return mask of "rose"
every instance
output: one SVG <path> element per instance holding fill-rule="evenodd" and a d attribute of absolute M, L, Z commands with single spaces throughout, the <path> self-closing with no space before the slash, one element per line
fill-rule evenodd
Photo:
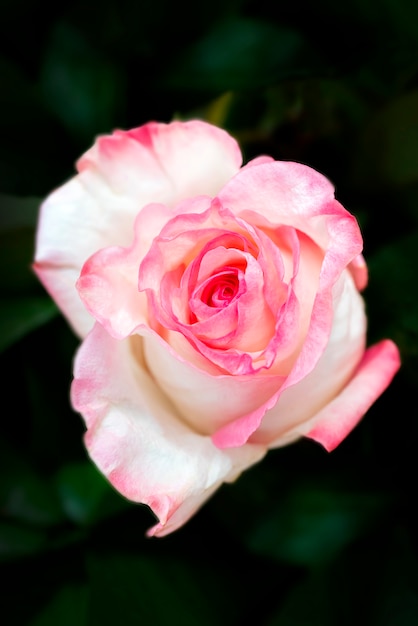
<path fill-rule="evenodd" d="M 126 132 L 119 131 L 99 139 L 77 164 L 79 174 L 49 196 L 41 208 L 34 270 L 83 341 L 76 357 L 71 395 L 74 408 L 83 415 L 87 428 L 85 442 L 90 456 L 116 489 L 129 499 L 148 505 L 160 521 L 148 534 L 165 535 L 181 526 L 224 481 L 232 481 L 246 468 L 260 460 L 268 450 L 307 436 L 331 450 L 347 435 L 389 383 L 399 366 L 398 349 L 389 339 L 365 350 L 366 319 L 360 291 L 367 283 L 367 269 L 361 253 L 363 241 L 356 220 L 335 200 L 333 187 L 325 177 L 305 165 L 260 157 L 241 167 L 241 153 L 234 139 L 222 130 L 200 121 L 151 124 Z"/>

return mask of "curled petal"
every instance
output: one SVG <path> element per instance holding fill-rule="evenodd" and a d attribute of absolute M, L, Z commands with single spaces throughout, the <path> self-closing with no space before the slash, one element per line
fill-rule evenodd
<path fill-rule="evenodd" d="M 94 146 L 79 159 L 77 167 L 80 172 L 88 172 L 93 176 L 102 178 L 116 193 L 136 198 L 140 203 L 138 208 L 153 201 L 173 206 L 183 199 L 203 194 L 214 196 L 218 191 L 240 168 L 242 161 L 241 153 L 237 143 L 228 133 L 202 121 L 193 120 L 188 122 L 174 122 L 167 124 L 152 122 L 138 128 L 127 131 L 116 130 L 111 135 L 99 137 Z"/>
<path fill-rule="evenodd" d="M 349 266 L 349 269 L 351 272 L 358 290 L 363 291 L 367 285 L 368 281 L 368 269 L 364 258 L 362 254 L 359 254 L 352 260 Z"/>
<path fill-rule="evenodd" d="M 258 224 L 258 220 L 267 220 L 270 225 L 290 226 L 301 231 L 327 253 L 321 272 L 321 288 L 325 289 L 334 283 L 343 269 L 361 253 L 363 244 L 361 233 L 355 218 L 345 210 L 339 202 L 335 200 L 333 186 L 325 177 L 311 168 L 298 163 L 288 162 L 273 162 L 242 169 L 218 194 L 219 199 L 232 213 L 245 219 L 248 214 L 248 223 Z"/>
<path fill-rule="evenodd" d="M 141 353 L 141 338 L 133 345 L 131 339 L 116 341 L 97 323 L 80 348 L 76 358 L 71 395 L 74 408 L 83 415 L 87 428 L 85 443 L 91 457 L 101 471 L 119 492 L 131 500 L 148 505 L 160 521 L 148 533 L 160 537 L 174 531 L 189 519 L 223 482 L 234 481 L 242 471 L 262 458 L 267 447 L 250 444 L 236 450 L 222 451 L 217 449 L 208 437 L 194 432 L 179 419 L 175 409 L 145 370 Z"/>
<path fill-rule="evenodd" d="M 351 378 L 363 356 L 365 345 L 366 319 L 363 300 L 358 293 L 350 273 L 345 271 L 333 291 L 333 301 L 331 307 L 333 311 L 332 328 L 326 348 L 313 369 L 295 385 L 289 385 L 289 378 L 284 384 L 277 402 L 271 410 L 266 413 L 258 430 L 252 435 L 250 440 L 258 443 L 269 442 L 269 447 L 281 446 L 300 436 L 300 425 L 307 422 L 338 395 Z"/>
<path fill-rule="evenodd" d="M 37 233 L 34 269 L 42 283 L 61 309 L 76 333 L 83 338 L 91 328 L 94 320 L 80 301 L 75 285 L 84 262 L 96 251 L 107 246 L 129 246 L 132 240 L 132 229 L 137 213 L 149 203 L 160 202 L 172 206 L 189 197 L 202 194 L 216 195 L 219 189 L 238 171 L 242 161 L 240 150 L 235 140 L 224 131 L 196 119 L 187 123 L 174 122 L 170 124 L 151 123 L 130 131 L 116 131 L 110 136 L 98 138 L 95 144 L 78 162 L 79 174 L 51 194 L 42 205 Z"/>
<path fill-rule="evenodd" d="M 300 433 L 320 443 L 329 451 L 333 450 L 347 436 L 377 399 L 389 385 L 400 366 L 399 350 L 391 340 L 384 340 L 368 349 L 367 349 L 352 379 L 335 399 L 321 410 L 315 417 L 300 428 Z"/>
<path fill-rule="evenodd" d="M 170 347 L 156 335 L 148 335 L 144 337 L 144 348 L 147 365 L 161 388 L 177 408 L 182 420 L 198 432 L 210 435 L 226 424 L 241 417 L 256 414 L 265 412 L 264 406 L 283 382 L 284 377 L 279 375 L 233 376 L 219 372 L 217 368 L 213 366 L 205 371 L 206 360 L 200 361 L 193 348 L 182 336 L 176 333 L 170 340 Z M 189 353 L 194 359 L 188 358 Z M 180 357 L 181 352 L 185 357 Z"/>

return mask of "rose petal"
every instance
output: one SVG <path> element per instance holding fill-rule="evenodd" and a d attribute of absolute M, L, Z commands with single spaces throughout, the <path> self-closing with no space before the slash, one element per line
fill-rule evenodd
<path fill-rule="evenodd" d="M 138 266 L 135 242 L 131 248 L 115 247 L 104 248 L 94 255 L 84 264 L 80 277 L 75 285 L 86 308 L 103 326 L 114 338 L 123 339 L 133 333 L 138 326 L 147 322 L 147 300 L 145 294 L 139 292 L 137 287 Z"/>
<path fill-rule="evenodd" d="M 275 162 L 255 166 L 242 171 L 230 181 L 220 193 L 219 198 L 232 212 L 253 223 L 266 226 L 266 219 L 269 224 L 288 225 L 299 229 L 323 249 L 324 253 L 316 295 L 311 314 L 309 330 L 293 368 L 277 395 L 276 400 L 285 389 L 301 381 L 312 372 L 327 345 L 333 321 L 333 287 L 343 271 L 362 251 L 362 238 L 357 222 L 334 198 L 332 185 L 324 176 L 298 163 Z M 259 411 L 240 418 L 222 427 L 212 438 L 215 444 L 222 448 L 241 445 L 258 429 L 264 414 Z M 276 402 L 271 398 L 265 410 L 270 409 Z M 246 209 L 251 205 L 251 212 Z"/>
<path fill-rule="evenodd" d="M 185 422 L 191 425 L 194 430 L 206 434 L 211 434 L 224 425 L 241 417 L 258 411 L 261 405 L 265 413 L 264 406 L 283 382 L 284 376 L 266 374 L 255 376 L 232 376 L 220 372 L 214 365 L 205 372 L 203 368 L 209 364 L 206 360 L 201 360 L 192 347 L 179 333 L 174 333 L 168 344 L 155 335 L 144 336 L 144 347 L 147 365 L 160 386 L 176 407 Z"/>
<path fill-rule="evenodd" d="M 391 340 L 384 340 L 366 350 L 362 360 L 354 376 L 337 397 L 320 411 L 310 422 L 303 424 L 300 433 L 322 444 L 328 451 L 332 451 L 347 436 L 369 409 L 376 400 L 387 388 L 400 366 L 399 350 Z"/>
<path fill-rule="evenodd" d="M 299 230 L 309 237 L 327 253 L 321 276 L 322 289 L 332 285 L 346 266 L 362 252 L 362 237 L 356 219 L 344 209 L 334 197 L 334 189 L 331 183 L 322 175 L 311 168 L 298 163 L 288 162 L 273 162 L 242 169 L 218 194 L 220 202 L 236 215 L 255 225 L 266 220 L 272 225 L 282 226 L 287 225 Z"/>
<path fill-rule="evenodd" d="M 351 378 L 363 355 L 366 329 L 366 320 L 363 301 L 357 290 L 351 275 L 346 270 L 333 290 L 333 312 L 332 329 L 326 348 L 314 369 L 295 385 L 288 385 L 288 380 L 283 386 L 277 402 L 273 408 L 266 413 L 258 429 L 251 437 L 251 441 L 260 443 L 269 441 L 269 447 L 276 447 L 288 443 L 289 439 L 300 437 L 299 425 L 308 421 L 336 396 Z"/>
<path fill-rule="evenodd" d="M 50 195 L 41 207 L 36 240 L 36 249 L 34 269 L 39 279 L 65 315 L 76 333 L 82 337 L 86 335 L 95 321 L 84 307 L 78 296 L 75 285 L 84 262 L 92 252 L 103 245 L 103 234 L 102 227 L 106 230 L 106 218 L 100 219 L 100 208 L 95 198 L 86 193 L 79 179 L 75 178 Z M 100 230 L 97 224 L 101 224 Z"/>
<path fill-rule="evenodd" d="M 368 269 L 364 258 L 362 254 L 358 254 L 352 261 L 349 266 L 349 269 L 351 272 L 355 281 L 356 286 L 359 291 L 363 291 L 367 285 L 368 281 Z"/>
<path fill-rule="evenodd" d="M 123 495 L 133 501 L 148 505 L 159 519 L 159 523 L 148 532 L 152 535 L 161 536 L 174 531 L 188 520 L 204 502 L 223 482 L 235 480 L 241 471 L 260 460 L 266 452 L 265 446 L 247 445 L 237 450 L 219 451 L 208 438 L 192 431 L 178 419 L 175 411 L 145 370 L 141 362 L 140 345 L 135 359 L 131 340 L 118 341 L 110 337 L 97 323 L 80 348 L 75 363 L 75 378 L 71 389 L 73 407 L 83 415 L 88 429 L 85 440 L 90 455 L 100 470 Z"/>
<path fill-rule="evenodd" d="M 183 199 L 199 195 L 216 195 L 218 191 L 239 169 L 242 163 L 242 156 L 237 142 L 227 133 L 221 129 L 199 120 L 166 124 L 151 122 L 138 128 L 127 131 L 116 130 L 110 135 L 99 137 L 94 146 L 79 159 L 77 167 L 80 172 L 89 171 L 103 178 L 117 193 L 126 194 L 141 201 L 140 207 L 153 201 L 173 206 Z"/>
<path fill-rule="evenodd" d="M 74 268 L 68 267 L 68 268 L 46 263 L 34 263 L 32 267 L 38 278 L 60 309 L 66 316 L 75 333 L 80 337 L 86 337 L 94 322 L 93 318 L 83 305 L 78 297 L 74 286 L 77 280 L 78 274 Z"/>
<path fill-rule="evenodd" d="M 266 412 L 274 407 L 280 395 L 287 388 L 302 382 L 312 372 L 325 349 L 329 335 L 332 322 L 332 300 L 329 294 L 318 294 L 315 301 L 315 307 L 312 315 L 310 328 L 301 350 L 289 374 L 283 384 L 267 402 L 256 411 L 242 415 L 234 421 L 224 425 L 212 437 L 213 442 L 220 448 L 236 447 L 244 444 L 259 427 Z M 301 406 L 299 393 L 297 406 Z M 291 329 L 292 324 L 288 324 Z M 304 401 L 303 406 L 307 406 Z"/>
<path fill-rule="evenodd" d="M 77 163 L 80 174 L 51 194 L 42 205 L 37 235 L 34 269 L 47 290 L 55 300 L 77 333 L 83 337 L 92 326 L 93 320 L 84 308 L 75 289 L 75 284 L 84 262 L 99 249 L 108 246 L 128 246 L 132 240 L 132 229 L 135 218 L 140 209 L 152 202 L 161 202 L 173 206 L 182 200 L 200 194 L 214 194 L 238 171 L 242 161 L 241 153 L 235 140 L 222 130 L 200 121 L 191 121 L 184 123 L 159 124 L 152 123 L 131 131 L 117 131 L 111 136 L 99 138 L 96 143 Z"/>

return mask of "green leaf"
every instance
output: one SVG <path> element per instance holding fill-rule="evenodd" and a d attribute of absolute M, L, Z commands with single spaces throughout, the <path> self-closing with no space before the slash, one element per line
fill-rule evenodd
<path fill-rule="evenodd" d="M 414 375 L 416 371 L 416 365 L 418 357 L 418 293 L 415 288 L 418 244 L 418 233 L 413 233 L 407 237 L 403 237 L 380 250 L 368 259 L 369 263 L 370 282 L 366 293 L 370 323 L 370 334 L 378 338 L 385 336 L 392 337 L 400 348 L 404 361 L 411 359 L 407 374 Z"/>
<path fill-rule="evenodd" d="M 206 586 L 201 583 L 203 572 L 199 571 L 199 564 L 166 555 L 161 558 L 145 556 L 140 553 L 134 554 L 100 553 L 89 558 L 88 562 L 91 584 L 91 626 L 111 626 L 118 623 L 128 626 L 138 626 L 138 624 L 164 624 L 177 623 L 183 626 L 212 626 L 219 621 L 219 616 L 213 610 L 214 602 L 207 593 Z"/>
<path fill-rule="evenodd" d="M 185 50 L 181 58 L 167 73 L 162 82 L 167 86 L 190 90 L 199 90 L 220 92 L 239 89 L 255 89 L 273 84 L 284 78 L 305 76 L 310 74 L 319 63 L 314 52 L 308 46 L 299 32 L 291 28 L 284 27 L 265 21 L 238 17 L 228 18 L 217 23 L 209 33 L 190 48 Z"/>
<path fill-rule="evenodd" d="M 418 589 L 417 572 L 418 562 L 416 552 L 416 528 L 414 527 L 411 534 L 401 522 L 393 528 L 392 536 L 387 537 L 384 548 L 382 563 L 377 562 L 376 573 L 377 582 L 375 595 L 370 603 L 372 608 L 373 617 L 371 622 L 382 626 L 414 626 L 418 620 Z"/>
<path fill-rule="evenodd" d="M 377 182 L 384 186 L 403 185 L 418 182 L 418 91 L 416 90 L 400 96 L 390 102 L 374 115 L 366 127 L 356 154 L 356 161 L 354 165 L 354 174 L 357 179 L 363 182 L 375 184 Z"/>
<path fill-rule="evenodd" d="M 46 607 L 39 613 L 35 619 L 31 620 L 28 626 L 88 626 L 89 622 L 88 617 L 88 596 L 87 587 L 80 585 L 66 585 L 59 590 L 53 597 Z"/>
<path fill-rule="evenodd" d="M 77 28 L 63 21 L 55 24 L 46 50 L 44 62 L 41 71 L 41 89 L 48 107 L 72 134 L 90 144 L 94 136 L 101 132 L 112 130 L 115 111 L 117 107 L 118 99 L 123 92 L 122 84 L 123 72 L 116 69 L 111 60 L 103 56 Z"/>
<path fill-rule="evenodd" d="M 74 463 L 66 465 L 58 472 L 56 482 L 63 509 L 71 520 L 78 524 L 90 524 L 124 510 L 133 505 L 113 490 L 91 461 L 83 463 Z"/>
<path fill-rule="evenodd" d="M 8 347 L 37 327 L 49 321 L 58 313 L 58 309 L 49 297 L 38 296 L 36 292 L 42 293 L 42 288 L 31 268 L 33 260 L 35 241 L 35 227 L 38 219 L 40 200 L 34 197 L 21 197 L 5 194 L 0 194 L 0 286 L 2 295 L 0 299 L 0 352 Z"/>
<path fill-rule="evenodd" d="M 65 178 L 70 170 L 69 161 L 73 162 L 74 157 L 69 144 L 69 138 L 65 136 L 63 130 L 48 113 L 38 94 L 37 84 L 30 82 L 26 73 L 19 65 L 0 57 L 0 73 L 2 82 L 1 99 L 0 132 L 2 139 L 0 143 L 0 191 L 23 195 L 43 195 Z"/>
<path fill-rule="evenodd" d="M 8 560 L 38 553 L 43 549 L 46 544 L 46 533 L 39 529 L 30 528 L 23 526 L 18 526 L 10 522 L 0 521 L 0 561 Z"/>
<path fill-rule="evenodd" d="M 29 293 L 43 293 L 39 283 L 31 267 L 33 261 L 34 247 L 34 230 L 27 228 L 18 228 L 8 231 L 4 231 L 0 233 L 0 279 L 1 293 L 2 297 L 9 295 L 20 297 Z"/>
<path fill-rule="evenodd" d="M 248 536 L 247 545 L 256 553 L 294 565 L 311 567 L 332 561 L 340 552 L 361 535 L 384 509 L 388 499 L 381 493 L 345 490 L 341 485 L 334 487 L 318 483 L 297 485 L 281 499 L 280 506 L 273 508 L 270 514 L 265 516 L 250 532 Z"/>
<path fill-rule="evenodd" d="M 42 477 L 33 465 L 16 450 L 9 445 L 1 443 L 0 448 L 0 468 L 1 472 L 0 491 L 0 500 L 4 517 L 28 526 L 47 527 L 61 523 L 65 518 L 52 482 L 49 478 Z"/>
<path fill-rule="evenodd" d="M 0 285 L 2 297 L 7 294 L 20 296 L 28 292 L 41 291 L 40 286 L 31 268 L 33 260 L 35 245 L 35 229 L 39 213 L 40 199 L 33 197 L 21 197 L 5 194 L 0 194 Z"/>
<path fill-rule="evenodd" d="M 0 232 L 8 232 L 16 229 L 27 228 L 35 228 L 37 221 L 41 200 L 36 197 L 20 197 L 12 195 L 0 193 Z"/>
<path fill-rule="evenodd" d="M 12 299 L 0 299 L 0 352 L 8 347 L 39 326 L 49 321 L 58 314 L 58 310 L 53 301 L 45 297 L 24 297 Z"/>
<path fill-rule="evenodd" d="M 331 591 L 329 587 L 329 582 L 325 572 L 320 570 L 311 573 L 293 587 L 286 596 L 282 604 L 265 626 L 334 626 L 335 622 L 332 618 L 332 613 L 331 609 L 332 603 Z"/>

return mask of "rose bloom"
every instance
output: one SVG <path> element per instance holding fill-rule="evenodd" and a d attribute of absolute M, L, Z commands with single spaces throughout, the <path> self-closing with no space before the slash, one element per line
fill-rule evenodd
<path fill-rule="evenodd" d="M 243 470 L 260 460 L 268 451 L 307 436 L 331 451 L 344 439 L 390 382 L 399 366 L 398 348 L 387 339 L 366 350 L 366 319 L 361 291 L 367 284 L 367 269 L 362 254 L 362 237 L 356 219 L 335 199 L 333 186 L 323 175 L 305 165 L 260 156 L 242 167 L 242 156 L 236 141 L 221 129 L 198 120 L 165 124 L 156 123 L 102 137 L 77 161 L 78 174 L 48 197 L 41 207 L 34 270 L 82 341 L 76 356 L 71 394 L 73 408 L 83 416 L 87 429 L 84 442 L 95 464 L 121 494 L 130 500 L 148 505 L 159 521 L 147 534 L 163 536 L 181 527 L 223 482 L 233 482 Z"/>

